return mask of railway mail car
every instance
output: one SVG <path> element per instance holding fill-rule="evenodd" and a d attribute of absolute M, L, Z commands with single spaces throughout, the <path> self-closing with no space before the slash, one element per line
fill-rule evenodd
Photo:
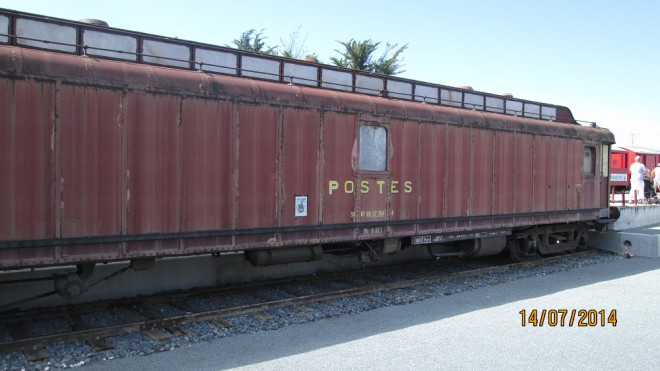
<path fill-rule="evenodd" d="M 515 258 L 575 249 L 586 242 L 586 229 L 608 216 L 609 149 L 615 138 L 607 129 L 577 124 L 566 107 L 410 80 L 358 72 L 315 63 L 248 53 L 231 49 L 0 9 L 0 259 L 1 269 L 76 264 L 84 268 L 99 262 L 242 251 L 256 265 L 311 260 L 327 253 L 358 253 L 368 259 L 407 248 L 426 248 L 434 255 L 482 256 L 508 249 Z"/>

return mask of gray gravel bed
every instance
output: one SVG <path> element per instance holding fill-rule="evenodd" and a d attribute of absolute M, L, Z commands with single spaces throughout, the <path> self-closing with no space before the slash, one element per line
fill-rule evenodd
<path fill-rule="evenodd" d="M 385 283 L 385 280 L 381 280 L 374 277 L 357 277 L 359 278 L 351 279 L 350 282 L 355 284 L 357 286 L 364 286 L 379 285 Z"/>
<path fill-rule="evenodd" d="M 35 337 L 40 336 L 51 335 L 71 331 L 71 326 L 65 319 L 61 318 L 48 318 L 46 319 L 39 319 L 34 321 L 29 328 L 28 331 L 29 335 Z"/>
<path fill-rule="evenodd" d="M 262 300 L 256 297 L 249 294 L 250 293 L 245 293 L 243 294 L 231 294 L 233 295 L 227 297 L 227 299 L 236 305 L 245 305 L 256 304 L 262 302 Z"/>
<path fill-rule="evenodd" d="M 403 271 L 394 273 L 390 272 L 384 273 L 382 274 L 384 280 L 390 279 L 391 280 L 404 280 L 417 278 L 421 274 L 427 274 L 432 271 L 428 269 L 421 269 L 415 272 L 413 271 Z"/>
<path fill-rule="evenodd" d="M 380 300 L 383 304 L 390 305 L 396 305 L 407 304 L 411 303 L 415 301 L 424 300 L 428 298 L 421 293 L 416 290 L 404 288 L 406 289 L 402 289 L 383 291 L 379 291 L 370 293 L 370 295 Z"/>
<path fill-rule="evenodd" d="M 209 298 L 194 298 L 187 301 L 187 303 L 201 311 L 209 311 L 218 310 L 223 307 L 216 301 Z"/>
<path fill-rule="evenodd" d="M 346 282 L 330 280 L 326 281 L 323 281 L 323 285 L 322 288 L 328 288 L 334 290 L 350 289 L 352 286 Z"/>
<path fill-rule="evenodd" d="M 187 314 L 187 312 L 167 304 L 161 303 L 154 304 L 149 304 L 149 308 L 159 314 L 165 317 L 179 316 Z"/>
<path fill-rule="evenodd" d="M 335 305 L 322 302 L 303 305 L 312 311 L 306 312 L 289 307 L 269 309 L 265 312 L 270 318 L 264 319 L 252 314 L 221 318 L 231 327 L 221 328 L 209 322 L 180 323 L 179 327 L 189 332 L 187 335 L 172 336 L 168 341 L 154 341 L 140 333 L 132 333 L 108 339 L 115 348 L 101 352 L 94 352 L 84 344 L 59 344 L 48 348 L 51 357 L 47 360 L 28 363 L 22 353 L 0 354 L 0 369 L 14 370 L 27 369 L 44 370 L 64 369 L 119 358 L 141 356 L 158 352 L 164 352 L 177 348 L 194 346 L 194 344 L 220 338 L 241 334 L 276 330 L 294 324 L 310 322 L 369 311 L 383 306 L 400 305 L 489 286 L 533 276 L 547 275 L 622 258 L 617 255 L 602 252 L 586 256 L 577 256 L 566 260 L 532 268 L 512 269 L 501 272 L 494 272 L 481 276 L 428 284 L 419 287 L 369 293 L 376 301 L 361 297 L 342 297 L 331 300 Z M 251 304 L 260 300 L 247 294 L 233 295 L 227 298 L 238 304 Z M 191 305 L 201 308 L 217 309 L 218 304 L 210 299 L 196 299 Z M 348 283 L 329 281 L 323 283 L 327 286 L 337 288 L 349 288 Z M 42 333 L 48 333 L 53 326 L 45 322 L 38 324 L 46 329 L 34 329 Z M 302 285 L 299 290 L 322 291 L 312 286 Z M 455 269 L 450 266 L 437 268 L 444 272 Z M 163 311 L 178 310 L 168 306 L 162 306 Z M 400 275 L 408 278 L 414 278 L 407 272 Z M 5 336 L 0 325 L 0 336 Z M 103 320 L 103 316 L 99 316 L 98 321 Z"/>
<path fill-rule="evenodd" d="M 297 297 L 293 294 L 282 290 L 278 288 L 270 288 L 270 289 L 262 291 L 260 292 L 262 293 L 269 297 L 276 298 L 285 299 Z"/>
<path fill-rule="evenodd" d="M 232 333 L 234 331 L 230 328 L 222 328 L 212 325 L 207 322 L 193 322 L 191 323 L 186 323 L 179 326 L 180 327 L 192 334 L 212 333 L 214 338 L 218 338 L 226 336 Z M 186 341 L 186 336 L 189 340 L 191 338 L 187 335 L 181 340 Z"/>
<path fill-rule="evenodd" d="M 122 358 L 136 356 L 142 356 L 156 352 L 168 350 L 167 342 L 155 342 L 145 335 L 141 333 L 131 333 L 110 338 L 109 341 L 115 348 L 111 350 L 98 353 L 104 356 L 102 358 Z"/>
<path fill-rule="evenodd" d="M 117 325 L 121 324 L 122 320 L 115 315 L 110 312 L 104 311 L 102 312 L 94 312 L 81 315 L 83 321 L 92 327 L 103 327 Z"/>
<path fill-rule="evenodd" d="M 327 291 L 315 286 L 306 284 L 301 284 L 303 285 L 297 285 L 295 288 L 296 292 L 300 294 L 301 295 L 314 295 L 321 294 L 327 292 Z M 286 292 L 287 292 L 287 287 L 280 288 Z"/>

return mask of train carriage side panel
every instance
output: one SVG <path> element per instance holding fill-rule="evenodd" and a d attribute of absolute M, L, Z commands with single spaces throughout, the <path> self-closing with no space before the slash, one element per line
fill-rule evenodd
<path fill-rule="evenodd" d="M 495 133 L 494 179 L 493 202 L 493 214 L 498 215 L 506 214 L 511 215 L 514 211 L 514 202 L 516 190 L 514 186 L 515 182 L 512 165 L 515 160 L 515 145 L 514 145 L 516 134 L 510 131 L 499 131 Z M 497 222 L 504 226 L 513 226 L 513 218 L 507 218 L 505 219 L 499 219 Z"/>
<path fill-rule="evenodd" d="M 55 89 L 53 84 L 28 80 L 3 79 L 0 83 L 0 205 L 0 240 L 43 239 L 57 238 L 60 232 L 55 223 L 55 190 L 54 186 L 55 174 L 53 166 L 55 155 L 53 144 L 55 131 L 54 127 Z M 55 259 L 54 252 L 49 246 L 27 249 L 0 249 L 0 266 L 33 266 L 51 262 Z"/>
<path fill-rule="evenodd" d="M 568 206 L 569 210 L 576 210 L 584 207 L 584 186 L 582 183 L 582 171 L 584 146 L 582 141 L 570 139 L 569 142 L 569 152 L 572 156 L 569 156 L 568 173 L 570 177 L 572 192 L 569 192 L 569 204 Z M 577 216 L 570 219 L 573 220 L 577 220 Z"/>
<path fill-rule="evenodd" d="M 549 174 L 551 151 L 551 137 L 540 135 L 533 135 L 533 162 L 532 167 L 533 171 L 531 175 L 533 183 L 532 187 L 533 193 L 532 212 L 543 212 L 548 211 L 548 199 L 551 193 L 548 188 L 549 186 Z M 538 222 L 543 222 L 546 216 L 533 218 Z"/>
<path fill-rule="evenodd" d="M 473 216 L 486 215 L 492 215 L 493 200 L 497 195 L 494 194 L 494 165 L 495 161 L 494 150 L 494 134 L 493 130 L 476 129 L 472 129 L 472 141 L 473 151 L 470 159 L 469 204 L 469 215 Z M 470 227 L 477 228 L 491 228 L 493 225 L 493 219 L 473 220 Z"/>
<path fill-rule="evenodd" d="M 230 230 L 232 225 L 233 174 L 232 165 L 235 142 L 232 121 L 232 104 L 224 101 L 191 98 L 183 100 L 181 132 L 182 148 L 182 192 L 181 231 L 190 231 Z M 232 241 L 231 236 L 192 239 L 185 242 L 186 251 L 204 250 L 210 246 L 217 246 L 221 249 L 231 247 Z"/>
<path fill-rule="evenodd" d="M 447 142 L 447 124 L 421 122 L 419 129 L 418 164 L 418 181 L 414 184 L 414 188 L 417 193 L 418 211 L 418 219 L 442 218 L 446 213 L 446 204 L 447 200 L 445 196 L 447 184 L 445 180 L 447 176 L 447 164 L 446 160 Z M 442 231 L 445 227 L 445 222 L 420 225 L 420 232 L 431 232 Z"/>
<path fill-rule="evenodd" d="M 472 136 L 472 132 L 471 128 L 466 126 L 447 125 L 447 136 L 446 149 L 447 147 L 446 165 L 447 169 L 446 188 L 444 193 L 447 217 L 464 217 L 469 215 L 469 194 L 470 186 L 471 164 L 470 160 L 473 149 Z M 447 222 L 447 230 L 463 230 L 469 226 L 469 221 Z"/>
<path fill-rule="evenodd" d="M 601 161 L 603 160 L 602 155 L 602 147 L 601 143 L 593 141 L 593 147 L 595 152 L 594 155 L 595 157 L 593 174 L 594 190 L 592 195 L 592 204 L 594 208 L 602 208 L 603 206 L 601 203 L 601 195 L 605 192 L 607 192 L 606 184 L 603 183 L 603 176 L 607 173 L 603 171 L 602 165 Z"/>
<path fill-rule="evenodd" d="M 471 132 L 470 153 L 463 161 L 467 168 L 469 179 L 466 190 L 468 194 L 468 215 L 475 216 L 492 215 L 494 192 L 495 141 L 494 137 L 495 133 L 501 126 L 502 122 L 478 111 L 471 111 L 461 112 L 461 120 L 465 126 L 470 128 Z M 493 228 L 494 219 L 490 218 L 483 219 L 477 218 L 470 221 L 469 228 Z"/>
<path fill-rule="evenodd" d="M 281 163 L 282 179 L 282 188 L 279 209 L 281 213 L 280 217 L 282 226 L 313 226 L 319 224 L 319 202 L 321 193 L 319 160 L 320 144 L 320 113 L 316 110 L 309 110 L 284 108 L 282 114 L 283 118 L 282 143 L 283 150 Z M 319 231 L 286 233 L 281 236 L 279 243 L 316 243 L 319 239 Z"/>
<path fill-rule="evenodd" d="M 181 201 L 181 151 L 179 118 L 180 100 L 177 96 L 134 91 L 126 94 L 125 107 L 125 120 L 127 140 L 127 157 L 125 173 L 126 222 L 125 233 L 131 235 L 175 232 L 179 232 Z M 179 245 L 175 239 L 154 242 L 150 241 L 129 243 L 128 249 L 131 256 L 149 256 L 176 253 Z"/>
<path fill-rule="evenodd" d="M 57 147 L 60 154 L 57 165 L 61 200 L 61 229 L 63 238 L 78 237 L 109 236 L 121 234 L 122 228 L 122 132 L 121 113 L 122 91 L 85 87 L 74 85 L 62 85 L 58 91 L 59 138 Z"/>
<path fill-rule="evenodd" d="M 54 170 L 55 154 L 53 146 L 54 125 L 55 89 L 53 84 L 28 80 L 2 80 L 0 92 L 0 117 L 2 124 L 0 128 L 0 202 L 0 236 L 7 240 L 39 238 L 44 239 L 56 237 L 60 234 L 55 227 Z"/>
<path fill-rule="evenodd" d="M 354 155 L 355 203 L 355 222 L 381 222 L 385 221 L 389 212 L 388 208 L 391 194 L 390 185 L 391 178 L 390 163 L 388 156 L 391 152 L 391 134 L 389 120 L 363 115 L 359 121 L 358 129 L 356 133 L 356 144 L 354 148 Z M 368 238 L 381 237 L 385 231 L 382 227 L 377 228 L 358 228 L 359 236 L 364 239 Z"/>
<path fill-rule="evenodd" d="M 418 159 L 419 143 L 419 133 L 421 125 L 415 121 L 393 120 L 390 126 L 391 140 L 390 166 L 392 175 L 390 185 L 391 208 L 390 213 L 387 217 L 392 220 L 412 220 L 417 219 L 417 200 L 419 196 L 419 184 L 417 176 L 419 169 Z M 393 235 L 412 235 L 415 231 L 415 226 L 411 224 L 406 226 L 392 226 Z M 426 158 L 422 163 L 427 164 Z"/>
<path fill-rule="evenodd" d="M 514 180 L 513 193 L 514 191 L 513 204 L 513 210 L 514 214 L 531 212 L 533 207 L 533 153 L 534 149 L 533 144 L 533 136 L 525 133 L 518 132 L 515 135 L 513 146 L 514 146 L 514 154 L 512 164 L 513 168 L 511 174 Z M 519 225 L 527 225 L 532 224 L 530 219 L 525 217 L 515 219 L 514 224 Z"/>
<path fill-rule="evenodd" d="M 600 142 L 592 141 L 588 145 L 593 148 L 594 153 L 594 157 L 593 164 L 594 168 L 591 173 L 590 178 L 592 179 L 593 183 L 591 198 L 591 207 L 596 208 L 602 208 L 605 206 L 601 204 L 601 195 L 605 192 L 607 192 L 606 184 L 603 183 L 603 177 L 604 173 L 602 167 L 601 160 L 602 162 L 602 146 Z"/>
<path fill-rule="evenodd" d="M 592 206 L 592 193 L 594 189 L 594 176 L 592 175 L 593 165 L 593 160 L 594 162 L 592 147 L 581 143 L 582 147 L 582 154 L 581 175 L 582 175 L 580 183 L 582 189 L 580 193 L 580 208 L 587 208 Z"/>
<path fill-rule="evenodd" d="M 658 163 L 657 159 L 657 155 L 653 153 L 646 153 L 641 155 L 643 164 L 649 169 L 653 169 L 657 164 Z"/>
<path fill-rule="evenodd" d="M 236 166 L 238 172 L 236 218 L 236 229 L 266 228 L 277 226 L 278 173 L 279 143 L 279 108 L 268 105 L 250 104 L 237 104 L 237 124 L 238 128 Z M 254 244 L 265 247 L 269 246 L 268 241 L 273 235 L 250 234 L 237 236 L 235 242 L 238 247 L 244 244 Z"/>
<path fill-rule="evenodd" d="M 549 205 L 551 210 L 565 210 L 567 207 L 567 193 L 570 189 L 570 185 L 568 181 L 567 167 L 568 157 L 568 144 L 565 138 L 553 137 L 551 145 L 552 149 L 552 160 L 549 168 L 551 189 L 552 189 Z M 553 214 L 553 222 L 560 222 L 565 221 L 565 215 Z"/>
<path fill-rule="evenodd" d="M 61 237 L 66 238 L 87 237 L 97 239 L 101 236 L 113 236 L 121 234 L 125 201 L 123 189 L 122 150 L 125 138 L 124 131 L 122 105 L 123 98 L 122 91 L 76 85 L 61 84 L 58 90 L 57 107 L 58 117 L 55 144 L 58 159 L 55 165 L 57 174 L 56 195 L 61 201 L 55 218 L 61 227 Z M 75 244 L 67 244 L 60 247 L 60 256 L 56 257 L 60 262 L 103 259 L 121 254 L 120 244 L 116 243 L 105 243 L 92 246 Z"/>
<path fill-rule="evenodd" d="M 352 223 L 354 217 L 350 214 L 355 212 L 355 183 L 354 178 L 355 174 L 353 160 L 353 152 L 356 145 L 356 117 L 348 114 L 333 112 L 325 112 L 323 116 L 322 143 L 322 168 L 323 180 L 322 184 L 323 194 L 321 209 L 322 225 Z M 326 230 L 321 232 L 321 237 L 330 241 L 347 238 L 353 235 L 353 230 Z"/>

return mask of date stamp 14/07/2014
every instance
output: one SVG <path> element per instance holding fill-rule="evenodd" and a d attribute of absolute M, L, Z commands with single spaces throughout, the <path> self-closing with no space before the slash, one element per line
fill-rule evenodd
<path fill-rule="evenodd" d="M 528 311 L 523 309 L 518 313 L 521 315 L 522 327 L 528 326 L 539 327 L 545 326 L 554 327 L 594 327 L 598 326 L 603 327 L 610 325 L 615 328 L 617 324 L 617 309 L 606 310 L 604 309 L 599 310 L 593 309 L 532 309 Z"/>

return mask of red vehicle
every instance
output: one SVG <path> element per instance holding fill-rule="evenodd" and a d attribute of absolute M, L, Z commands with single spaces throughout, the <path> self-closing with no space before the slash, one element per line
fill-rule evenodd
<path fill-rule="evenodd" d="M 404 248 L 428 248 L 433 255 L 483 256 L 509 249 L 515 259 L 574 249 L 586 243 L 586 230 L 609 216 L 609 149 L 615 138 L 608 129 L 578 125 L 566 107 L 283 58 L 0 9 L 0 38 L 0 267 L 7 269 L 74 264 L 87 268 L 99 262 L 242 251 L 256 265 L 317 259 L 323 254 L 350 251 L 376 254 L 393 253 Z"/>
<path fill-rule="evenodd" d="M 643 147 L 627 146 L 626 147 L 613 145 L 611 149 L 610 168 L 611 168 L 610 179 L 610 186 L 617 192 L 630 189 L 629 171 L 630 165 L 635 162 L 636 156 L 640 156 L 644 165 L 650 170 L 656 167 L 660 162 L 660 150 L 657 150 Z"/>
<path fill-rule="evenodd" d="M 620 192 L 621 190 L 629 188 L 629 174 L 628 170 L 629 166 L 629 152 L 618 146 L 614 145 L 611 147 L 610 166 L 610 185 L 616 192 Z M 634 155 L 633 160 L 634 162 Z"/>

